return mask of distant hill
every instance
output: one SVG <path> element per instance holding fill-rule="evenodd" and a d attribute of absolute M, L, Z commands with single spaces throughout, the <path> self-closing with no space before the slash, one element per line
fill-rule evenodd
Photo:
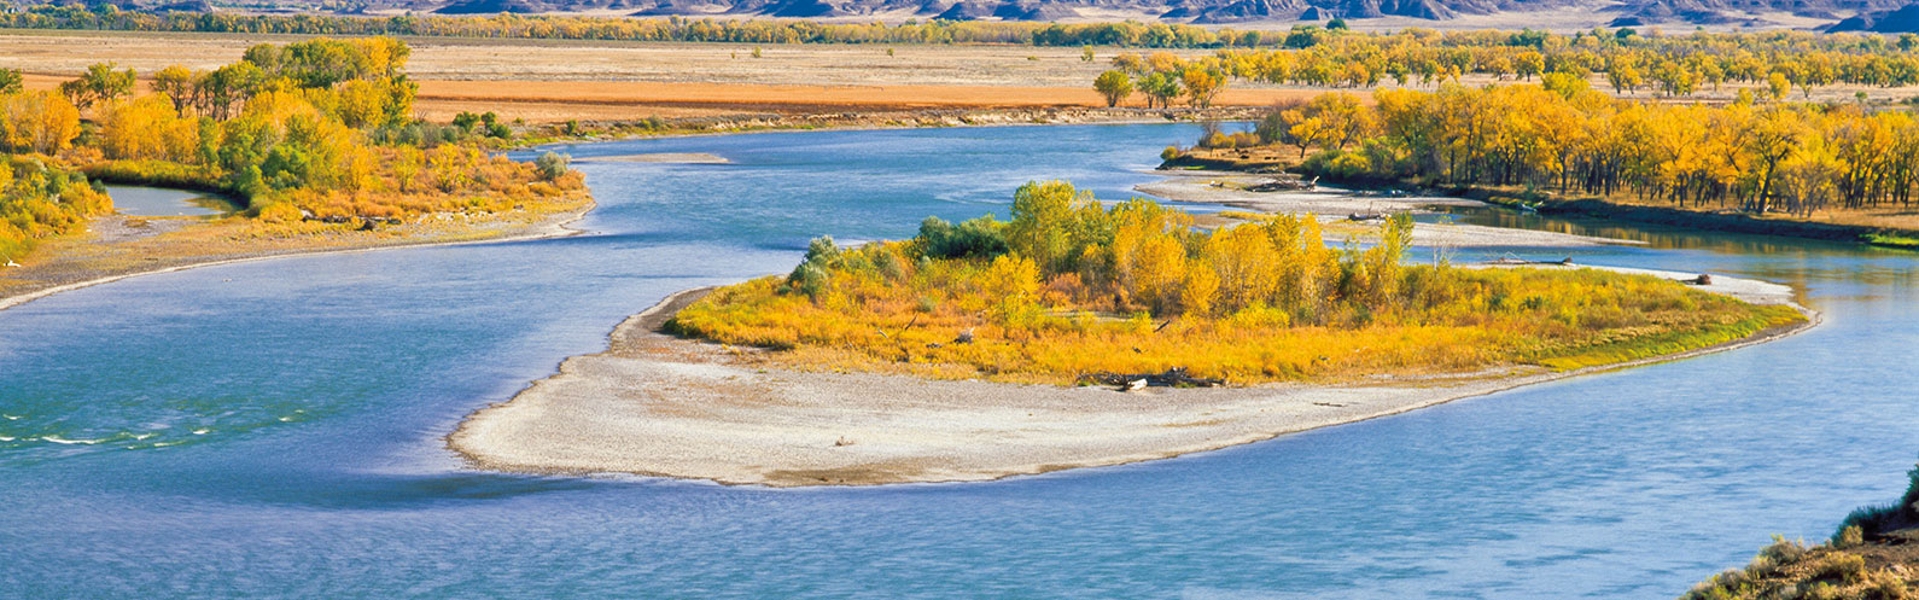
<path fill-rule="evenodd" d="M 1744 23 L 1753 20 L 1753 12 L 1782 12 L 1808 18 L 1837 20 L 1841 14 L 1863 11 L 1881 11 L 1897 8 L 1911 0 L 1627 0 L 1617 9 L 1621 15 L 1610 24 L 1614 26 L 1632 26 L 1665 23 L 1684 23 L 1722 25 Z"/>
<path fill-rule="evenodd" d="M 1116 11 L 1134 12 L 1170 21 L 1210 24 L 1391 17 L 1403 17 L 1441 21 L 1468 15 L 1489 15 L 1505 12 L 1547 10 L 1591 3 L 1583 0 L 630 0 L 646 15 L 698 15 L 715 13 L 817 18 L 857 16 L 908 11 L 919 17 L 955 20 L 995 20 L 1056 21 Z M 1675 24 L 1738 24 L 1754 21 L 1756 13 L 1789 13 L 1807 18 L 1838 20 L 1842 14 L 1896 9 L 1906 0 L 1626 0 L 1605 9 L 1616 14 L 1613 26 Z M 596 0 L 548 0 L 560 11 L 572 4 L 590 5 Z M 463 0 L 471 3 L 503 0 Z"/>
<path fill-rule="evenodd" d="M 1131 15 L 1143 20 L 1203 24 L 1322 22 L 1334 18 L 1359 19 L 1390 17 L 1443 21 L 1471 16 L 1578 8 L 1589 14 L 1598 2 L 1595 24 L 1617 27 L 1669 24 L 1779 27 L 1763 17 L 1784 13 L 1833 23 L 1831 31 L 1919 32 L 1919 9 L 1904 5 L 1914 0 L 352 0 L 353 12 L 397 9 L 450 15 L 566 13 L 588 11 L 645 16 L 729 16 L 828 19 L 874 17 L 954 20 L 1063 21 Z M 297 12 L 314 10 L 311 1 L 299 0 L 107 0 L 125 9 L 160 12 L 231 10 Z"/>
<path fill-rule="evenodd" d="M 1828 28 L 1827 31 L 1860 31 L 1886 33 L 1919 33 L 1919 4 L 1911 4 L 1895 10 L 1865 12 L 1850 18 L 1843 20 Z"/>

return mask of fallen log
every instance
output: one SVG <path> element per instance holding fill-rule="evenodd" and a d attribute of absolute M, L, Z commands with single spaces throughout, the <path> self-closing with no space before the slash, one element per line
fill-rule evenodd
<path fill-rule="evenodd" d="M 1119 391 L 1129 391 L 1147 387 L 1217 387 L 1225 384 L 1224 379 L 1195 377 L 1190 375 L 1184 367 L 1172 367 L 1161 373 L 1128 374 L 1107 372 L 1101 372 L 1082 375 L 1079 381 L 1080 385 L 1107 385 L 1116 387 Z"/>

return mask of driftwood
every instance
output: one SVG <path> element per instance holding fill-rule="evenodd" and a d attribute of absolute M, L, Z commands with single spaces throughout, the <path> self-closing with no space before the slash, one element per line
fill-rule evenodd
<path fill-rule="evenodd" d="M 1255 192 L 1302 191 L 1310 191 L 1315 190 L 1318 177 L 1315 177 L 1311 180 L 1276 178 L 1268 182 L 1258 184 L 1244 188 L 1248 191 Z"/>
<path fill-rule="evenodd" d="M 361 220 L 361 230 L 371 230 L 375 225 L 382 224 L 401 225 L 402 219 L 395 217 L 331 215 L 323 217 L 317 216 L 303 210 L 303 220 L 321 222 L 331 224 L 339 224 L 350 223 L 356 218 Z"/>
<path fill-rule="evenodd" d="M 1496 265 L 1555 265 L 1570 266 L 1574 264 L 1572 257 L 1567 257 L 1557 261 L 1541 261 L 1527 260 L 1509 256 L 1491 260 L 1485 262 L 1485 264 Z"/>
<path fill-rule="evenodd" d="M 1079 382 L 1084 385 L 1094 384 L 1115 386 L 1122 391 L 1136 390 L 1145 387 L 1217 387 L 1225 384 L 1223 379 L 1192 377 L 1184 367 L 1172 367 L 1162 373 L 1128 374 L 1102 372 L 1083 375 Z"/>

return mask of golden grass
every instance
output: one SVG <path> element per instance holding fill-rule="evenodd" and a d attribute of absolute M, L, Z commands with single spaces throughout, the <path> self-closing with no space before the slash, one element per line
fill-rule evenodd
<path fill-rule="evenodd" d="M 1258 306 L 1219 316 L 1185 316 L 1156 320 L 1145 314 L 1119 315 L 1095 310 L 1055 293 L 1035 311 L 1009 315 L 983 274 L 991 268 L 980 263 L 934 267 L 922 262 L 917 273 L 875 278 L 836 272 L 832 291 L 815 300 L 789 290 L 780 278 L 763 278 L 723 288 L 681 311 L 671 324 L 679 332 L 725 343 L 776 349 L 766 358 L 778 365 L 809 370 L 902 372 L 931 377 L 1068 384 L 1091 372 L 1142 373 L 1183 366 L 1199 377 L 1220 377 L 1238 385 L 1282 381 L 1342 381 L 1377 375 L 1416 376 L 1469 373 L 1520 365 L 1565 369 L 1611 364 L 1717 345 L 1804 319 L 1787 306 L 1755 306 L 1653 277 L 1584 270 L 1408 268 L 1444 277 L 1454 285 L 1448 299 L 1425 306 L 1400 305 L 1368 315 L 1349 314 L 1322 324 L 1294 325 L 1290 314 Z M 926 271 L 950 268 L 949 277 L 933 277 Z M 970 331 L 971 343 L 957 341 Z"/>

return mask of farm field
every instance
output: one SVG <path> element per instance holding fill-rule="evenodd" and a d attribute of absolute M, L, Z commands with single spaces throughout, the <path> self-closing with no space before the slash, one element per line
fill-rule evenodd
<path fill-rule="evenodd" d="M 406 40 L 413 48 L 408 71 L 420 87 L 417 110 L 429 120 L 445 121 L 461 111 L 492 111 L 530 123 L 713 116 L 744 113 L 813 114 L 845 110 L 1004 109 L 1102 106 L 1103 100 L 1089 85 L 1117 49 L 1100 49 L 1091 63 L 1083 60 L 1082 49 L 1014 46 L 936 46 L 822 45 L 761 46 L 761 58 L 751 57 L 756 46 L 737 44 L 635 44 L 526 40 L 458 40 L 419 38 Z M 283 43 L 303 36 L 17 31 L 0 34 L 0 67 L 22 69 L 28 89 L 50 89 L 95 62 L 110 61 L 148 75 L 174 63 L 205 70 L 239 59 L 249 45 L 266 42 Z M 1304 88 L 1240 87 L 1224 91 L 1214 103 L 1224 106 L 1262 106 L 1318 93 Z M 94 49 L 82 56 L 69 50 L 77 45 Z M 1185 50 L 1183 56 L 1203 55 L 1207 51 Z"/>

